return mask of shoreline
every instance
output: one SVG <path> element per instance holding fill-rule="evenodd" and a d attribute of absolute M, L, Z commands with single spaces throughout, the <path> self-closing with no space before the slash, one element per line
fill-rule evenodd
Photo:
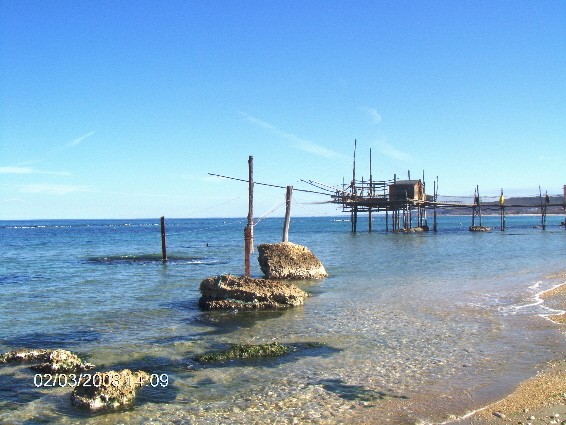
<path fill-rule="evenodd" d="M 516 389 L 504 398 L 461 416 L 453 420 L 442 422 L 443 425 L 458 424 L 483 425 L 511 423 L 536 425 L 541 424 L 566 424 L 566 353 L 560 358 L 556 359 L 542 366 L 540 371 L 534 376 L 520 383 Z M 541 292 L 535 296 L 541 299 L 550 307 L 557 310 L 562 310 L 562 314 L 540 315 L 561 327 L 561 331 L 566 335 L 566 271 L 545 276 L 545 279 L 559 279 L 563 282 L 552 288 Z"/>

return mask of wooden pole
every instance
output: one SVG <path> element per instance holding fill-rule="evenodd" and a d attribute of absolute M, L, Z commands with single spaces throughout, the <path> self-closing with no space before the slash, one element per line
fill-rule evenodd
<path fill-rule="evenodd" d="M 437 203 L 436 205 L 437 199 L 437 188 L 436 181 L 433 181 L 433 187 L 434 197 L 433 195 L 434 203 L 433 222 L 433 228 L 434 232 L 437 232 Z"/>
<path fill-rule="evenodd" d="M 540 221 L 542 226 L 542 230 L 546 230 L 546 204 L 549 203 L 545 201 L 543 205 L 542 198 L 542 192 L 539 185 L 538 189 L 540 200 L 540 216 L 541 214 Z M 546 197 L 548 200 L 548 193 L 547 191 Z"/>
<path fill-rule="evenodd" d="M 162 250 L 162 261 L 167 261 L 166 239 L 165 219 L 163 215 L 160 219 L 161 234 Z"/>
<path fill-rule="evenodd" d="M 503 189 L 501 189 L 501 192 L 499 200 L 500 208 L 500 229 L 501 231 L 505 231 L 505 207 L 504 202 L 505 200 L 503 192 Z"/>
<path fill-rule="evenodd" d="M 477 192 L 478 208 L 479 222 L 480 228 L 482 225 L 482 221 L 481 206 L 479 190 L 479 184 L 477 187 Z"/>
<path fill-rule="evenodd" d="M 253 251 L 253 225 L 254 227 L 253 218 L 253 190 L 254 186 L 253 179 L 253 156 L 249 156 L 248 162 L 249 168 L 249 208 L 248 212 L 247 225 L 244 232 L 245 240 L 245 276 L 250 277 L 251 275 L 251 263 L 250 258 Z"/>
<path fill-rule="evenodd" d="M 372 174 L 372 151 L 370 147 L 370 191 L 369 196 L 372 197 L 374 196 L 373 177 Z"/>
<path fill-rule="evenodd" d="M 358 208 L 359 207 L 355 206 L 354 207 L 351 214 L 351 229 L 353 233 L 356 233 L 357 231 L 357 226 L 358 212 Z"/>
<path fill-rule="evenodd" d="M 284 242 L 288 242 L 288 237 L 290 221 L 291 202 L 292 196 L 293 186 L 287 186 L 286 191 L 286 209 L 284 225 L 282 241 Z"/>

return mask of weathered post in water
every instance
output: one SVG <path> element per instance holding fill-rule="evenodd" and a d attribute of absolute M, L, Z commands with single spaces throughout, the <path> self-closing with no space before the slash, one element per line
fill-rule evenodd
<path fill-rule="evenodd" d="M 543 203 L 541 188 L 539 184 L 539 196 L 540 200 L 541 216 L 541 221 L 542 229 L 545 230 L 546 228 L 546 215 L 547 205 L 549 201 L 548 193 L 546 192 L 544 204 Z"/>
<path fill-rule="evenodd" d="M 286 209 L 284 225 L 283 231 L 282 242 L 288 242 L 289 231 L 290 219 L 291 204 L 292 196 L 293 186 L 287 186 L 286 191 Z"/>
<path fill-rule="evenodd" d="M 165 219 L 163 215 L 160 219 L 161 232 L 162 252 L 162 261 L 167 261 L 166 237 L 165 220 Z"/>
<path fill-rule="evenodd" d="M 433 183 L 434 184 L 433 189 L 433 198 L 431 199 L 434 199 L 434 217 L 433 228 L 436 233 L 438 231 L 438 227 L 436 225 L 436 201 L 438 197 L 437 192 L 437 185 L 435 180 Z M 438 176 L 436 176 L 436 180 L 438 181 Z"/>
<path fill-rule="evenodd" d="M 505 231 L 505 198 L 503 193 L 503 189 L 501 189 L 501 192 L 499 200 L 500 208 L 500 229 L 501 231 Z"/>
<path fill-rule="evenodd" d="M 254 186 L 253 177 L 253 156 L 249 156 L 248 162 L 249 168 L 249 207 L 248 214 L 247 225 L 244 231 L 245 241 L 245 276 L 250 277 L 251 273 L 250 267 L 251 263 L 250 258 L 253 251 L 253 190 Z"/>

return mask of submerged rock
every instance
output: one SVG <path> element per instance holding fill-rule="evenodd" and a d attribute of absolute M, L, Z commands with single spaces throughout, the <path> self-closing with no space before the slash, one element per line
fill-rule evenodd
<path fill-rule="evenodd" d="M 135 401 L 137 387 L 138 388 L 149 382 L 150 376 L 145 372 L 141 371 L 133 372 L 128 369 L 119 371 L 99 372 L 92 375 L 87 375 L 83 376 L 71 394 L 71 402 L 74 406 L 94 412 L 117 409 L 129 406 Z"/>
<path fill-rule="evenodd" d="M 309 294 L 292 284 L 272 280 L 228 275 L 221 275 L 207 278 L 202 281 L 200 287 L 202 296 L 199 301 L 200 307 L 206 309 L 249 309 L 278 308 L 301 305 Z"/>
<path fill-rule="evenodd" d="M 232 345 L 229 349 L 206 353 L 196 357 L 196 360 L 200 362 L 214 362 L 237 359 L 244 359 L 264 357 L 272 357 L 284 355 L 290 352 L 290 348 L 277 342 L 271 342 L 273 343 L 254 345 L 247 344 L 237 345 Z"/>
<path fill-rule="evenodd" d="M 258 260 L 261 269 L 267 278 L 286 279 L 321 279 L 327 276 L 326 270 L 318 258 L 307 248 L 303 246 L 288 242 L 282 242 L 275 244 L 261 244 L 258 246 L 259 256 Z"/>
<path fill-rule="evenodd" d="M 46 373 L 71 373 L 85 371 L 93 368 L 95 365 L 88 363 L 83 363 L 81 359 L 70 351 L 58 349 L 57 350 L 43 349 L 23 349 L 6 353 L 0 356 L 0 363 L 42 362 L 38 364 L 30 366 L 31 369 Z"/>

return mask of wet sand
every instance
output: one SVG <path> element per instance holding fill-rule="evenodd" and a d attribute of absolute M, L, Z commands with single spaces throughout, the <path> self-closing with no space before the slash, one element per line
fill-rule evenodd
<path fill-rule="evenodd" d="M 453 423 L 458 424 L 469 424 L 480 425 L 509 423 L 516 424 L 557 424 L 566 425 L 566 357 L 552 362 L 547 365 L 534 377 L 520 384 L 515 391 L 505 398 L 487 406 Z M 566 283 L 541 295 L 547 305 L 555 309 L 566 310 Z M 547 316 L 552 320 L 564 327 L 563 331 L 566 335 L 566 312 L 562 314 Z M 550 279 L 566 279 L 566 271 L 546 277 Z"/>

